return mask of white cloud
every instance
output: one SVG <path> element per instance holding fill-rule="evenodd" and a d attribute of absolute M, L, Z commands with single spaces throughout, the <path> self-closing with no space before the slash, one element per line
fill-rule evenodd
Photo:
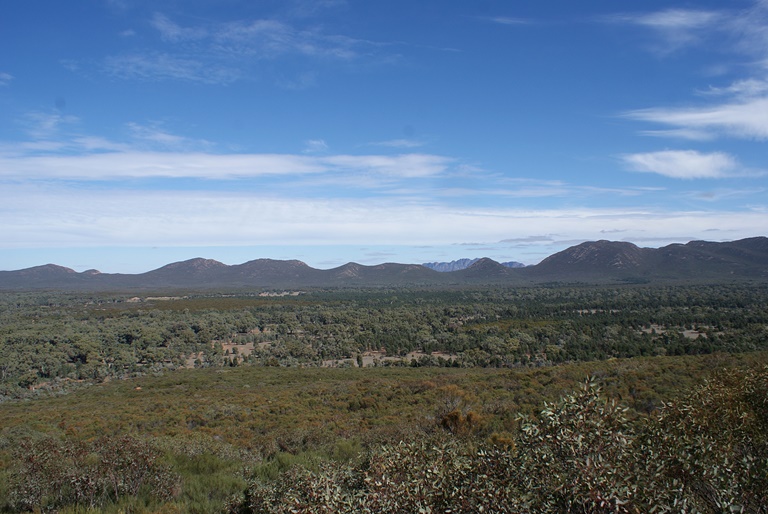
<path fill-rule="evenodd" d="M 162 39 L 168 43 L 188 45 L 192 43 L 198 55 L 203 55 L 207 57 L 222 56 L 240 58 L 246 57 L 265 58 L 274 58 L 284 54 L 298 54 L 307 56 L 336 58 L 345 60 L 358 56 L 358 47 L 377 44 L 336 34 L 326 34 L 315 28 L 302 30 L 286 22 L 273 19 L 240 20 L 226 23 L 213 23 L 191 27 L 182 27 L 163 14 L 156 13 L 150 23 L 159 33 Z"/>
<path fill-rule="evenodd" d="M 162 53 L 125 55 L 108 57 L 105 61 L 105 68 L 108 73 L 120 78 L 144 80 L 158 80 L 175 79 L 212 84 L 228 84 L 238 79 L 240 72 L 235 68 L 205 61 L 199 58 L 181 57 Z"/>
<path fill-rule="evenodd" d="M 696 141 L 709 141 L 715 139 L 715 135 L 710 132 L 687 128 L 685 129 L 651 130 L 646 130 L 638 132 L 642 135 L 647 136 L 666 138 L 686 139 Z"/>
<path fill-rule="evenodd" d="M 441 188 L 434 191 L 432 195 L 448 198 L 481 198 L 484 203 L 496 198 L 507 199 L 566 198 L 570 201 L 577 199 L 590 198 L 601 196 L 605 198 L 630 197 L 638 197 L 648 194 L 654 195 L 665 190 L 663 188 L 633 187 L 606 187 L 575 185 L 560 181 L 553 181 L 526 179 L 495 178 L 490 175 L 479 175 L 467 185 Z M 456 176 L 451 172 L 452 177 Z"/>
<path fill-rule="evenodd" d="M 369 143 L 370 146 L 377 146 L 395 148 L 415 148 L 420 147 L 425 145 L 425 143 L 421 141 L 410 139 L 400 138 L 402 139 L 396 139 Z"/>
<path fill-rule="evenodd" d="M 612 23 L 631 24 L 654 30 L 659 37 L 658 41 L 654 46 L 654 50 L 662 54 L 667 54 L 697 43 L 711 35 L 713 31 L 725 29 L 726 23 L 730 18 L 730 14 L 726 12 L 705 10 L 673 8 L 650 13 L 620 14 L 605 17 L 604 20 Z"/>
<path fill-rule="evenodd" d="M 8 73 L 2 72 L 0 72 L 0 87 L 9 85 L 14 78 L 14 76 Z"/>
<path fill-rule="evenodd" d="M 232 22 L 216 27 L 212 36 L 211 50 L 224 55 L 241 57 L 246 56 L 258 58 L 275 58 L 285 54 L 290 54 L 346 60 L 352 59 L 359 56 L 359 47 L 375 45 L 375 43 L 356 39 L 341 35 L 324 34 L 318 30 L 300 30 L 286 23 L 272 19 L 258 19 L 260 20 Z"/>
<path fill-rule="evenodd" d="M 23 162 L 31 157 L 55 153 L 64 154 L 78 154 L 96 152 L 127 152 L 131 151 L 130 145 L 119 143 L 100 137 L 75 135 L 68 138 L 58 137 L 54 139 L 43 138 L 38 140 L 15 142 L 0 142 L 0 162 L 13 162 L 24 168 Z M 0 175 L 4 174 L 0 170 Z"/>
<path fill-rule="evenodd" d="M 555 241 L 555 235 L 550 234 L 548 235 L 532 235 L 524 237 L 520 237 L 504 239 L 500 241 L 500 243 L 517 244 L 533 244 L 550 243 Z"/>
<path fill-rule="evenodd" d="M 123 143 L 114 142 L 102 137 L 88 136 L 77 136 L 72 139 L 70 146 L 78 151 L 83 152 L 126 152 L 130 151 L 130 147 Z"/>
<path fill-rule="evenodd" d="M 725 87 L 711 87 L 701 93 L 705 95 L 726 95 L 730 96 L 732 95 L 743 98 L 758 97 L 768 93 L 768 80 L 764 79 L 749 78 L 747 79 L 739 80 Z"/>
<path fill-rule="evenodd" d="M 152 178 L 157 177 L 176 178 L 225 179 L 271 175 L 287 175 L 322 172 L 325 168 L 320 162 L 300 156 L 269 154 L 235 154 L 223 155 L 196 153 L 151 152 L 129 151 L 125 152 L 109 152 L 78 155 L 43 156 L 0 158 L 0 176 L 11 178 L 60 179 L 75 180 L 110 180 L 132 178 Z"/>
<path fill-rule="evenodd" d="M 312 154 L 317 153 L 323 153 L 328 152 L 329 148 L 326 142 L 322 139 L 313 139 L 305 141 L 305 147 L 302 153 L 308 153 Z"/>
<path fill-rule="evenodd" d="M 143 125 L 133 122 L 127 124 L 133 138 L 161 144 L 164 146 L 179 146 L 184 142 L 185 138 L 161 130 L 156 127 Z"/>
<path fill-rule="evenodd" d="M 702 153 L 691 150 L 669 150 L 655 152 L 630 154 L 622 156 L 623 161 L 634 171 L 655 173 L 672 178 L 683 179 L 718 178 L 724 178 L 739 172 L 740 165 L 734 158 L 727 154 L 719 152 L 709 153 Z"/>
<path fill-rule="evenodd" d="M 11 152 L 0 154 L 0 177 L 17 179 L 22 178 L 82 180 L 107 180 L 162 177 L 171 178 L 226 179 L 266 176 L 295 176 L 316 173 L 376 174 L 388 177 L 413 178 L 434 176 L 445 171 L 453 159 L 441 156 L 422 154 L 407 154 L 395 156 L 369 155 L 356 156 L 350 155 L 317 156 L 282 154 L 216 154 L 196 152 L 157 152 L 129 150 L 120 152 L 105 152 L 75 155 L 21 155 Z M 88 139 L 80 143 L 99 146 L 101 150 L 107 150 L 108 142 L 97 139 Z"/>
<path fill-rule="evenodd" d="M 500 16 L 493 17 L 483 18 L 485 19 L 498 24 L 511 26 L 522 25 L 527 25 L 531 23 L 530 20 L 525 19 L 521 18 Z"/>
<path fill-rule="evenodd" d="M 765 188 L 754 188 L 741 190 L 733 189 L 717 189 L 705 191 L 692 191 L 685 193 L 685 196 L 693 198 L 697 200 L 701 200 L 709 202 L 721 201 L 725 199 L 742 198 L 765 194 Z"/>
<path fill-rule="evenodd" d="M 131 122 L 126 124 L 131 137 L 142 146 L 162 150 L 199 149 L 213 146 L 210 142 L 203 140 L 196 140 L 170 133 L 162 128 L 162 123 L 152 123 L 147 125 Z"/>
<path fill-rule="evenodd" d="M 626 118 L 666 125 L 674 127 L 673 132 L 663 130 L 662 134 L 697 139 L 704 139 L 708 137 L 727 136 L 740 138 L 764 140 L 768 138 L 768 97 L 759 97 L 715 105 L 687 108 L 650 108 L 631 111 L 624 114 Z"/>
<path fill-rule="evenodd" d="M 755 0 L 752 7 L 740 12 L 729 21 L 729 30 L 736 35 L 737 39 L 738 50 L 749 55 L 757 55 L 759 59 L 763 60 L 762 64 L 764 68 L 768 57 L 768 2 L 765 0 Z"/>
<path fill-rule="evenodd" d="M 208 35 L 204 28 L 185 28 L 178 25 L 162 14 L 156 12 L 150 23 L 156 29 L 160 32 L 162 39 L 173 42 L 178 42 L 190 40 L 196 40 L 204 38 Z"/>
<path fill-rule="evenodd" d="M 660 30 L 666 30 L 675 31 L 708 28 L 723 18 L 722 12 L 674 8 L 652 13 L 634 15 L 624 15 L 622 19 L 637 24 Z"/>
<path fill-rule="evenodd" d="M 281 88 L 294 91 L 299 91 L 308 89 L 315 86 L 317 84 L 318 74 L 312 71 L 307 71 L 288 77 L 278 77 L 276 80 L 276 84 Z"/>
<path fill-rule="evenodd" d="M 362 57 L 376 56 L 387 44 L 353 38 L 344 35 L 324 32 L 320 26 L 302 27 L 279 19 L 255 19 L 224 22 L 201 21 L 184 27 L 163 13 L 156 13 L 149 21 L 164 45 L 161 50 L 137 50 L 132 53 L 107 57 L 103 62 L 106 72 L 121 78 L 145 80 L 181 80 L 215 84 L 228 84 L 244 77 L 253 76 L 262 61 L 294 56 L 331 61 L 348 61 Z M 286 88 L 299 89 L 312 85 L 316 79 L 314 71 L 294 72 L 295 78 L 281 77 L 279 71 L 275 80 Z"/>
<path fill-rule="evenodd" d="M 414 178 L 419 177 L 428 177 L 438 175 L 444 172 L 453 159 L 441 156 L 425 154 L 404 154 L 395 156 L 371 155 L 362 156 L 340 155 L 327 157 L 322 160 L 338 168 L 353 171 L 372 172 L 390 176 Z"/>
<path fill-rule="evenodd" d="M 643 131 L 643 135 L 680 138 L 703 141 L 723 137 L 763 140 L 768 139 L 768 79 L 766 75 L 768 59 L 768 1 L 759 0 L 746 10 L 726 9 L 714 11 L 687 9 L 669 9 L 651 13 L 613 16 L 610 20 L 647 27 L 657 32 L 666 50 L 672 50 L 706 40 L 715 45 L 721 53 L 730 52 L 753 59 L 744 64 L 750 75 L 723 86 L 710 86 L 707 90 L 697 92 L 708 101 L 697 106 L 675 107 L 654 107 L 629 111 L 622 115 L 626 118 L 663 125 L 670 128 Z"/>
<path fill-rule="evenodd" d="M 291 15 L 298 17 L 309 17 L 314 16 L 327 9 L 340 7 L 346 5 L 346 0 L 292 0 L 293 7 L 290 10 Z"/>
<path fill-rule="evenodd" d="M 25 128 L 26 133 L 34 139 L 39 140 L 51 138 L 59 136 L 63 126 L 75 124 L 80 120 L 77 117 L 56 112 L 31 111 L 27 113 L 21 121 Z"/>
<path fill-rule="evenodd" d="M 459 208 L 393 200 L 349 199 L 313 200 L 290 197 L 273 198 L 258 194 L 211 191 L 147 191 L 81 190 L 58 187 L 11 186 L 0 189 L 0 248 L 131 246 L 295 245 L 386 244 L 414 245 L 449 244 L 465 241 L 498 241 L 535 243 L 544 234 L 568 234 L 568 238 L 578 240 L 600 239 L 603 234 L 621 231 L 623 239 L 699 237 L 706 238 L 707 231 L 715 229 L 734 238 L 763 233 L 765 228 L 765 211 L 687 211 L 640 209 L 559 209 Z"/>

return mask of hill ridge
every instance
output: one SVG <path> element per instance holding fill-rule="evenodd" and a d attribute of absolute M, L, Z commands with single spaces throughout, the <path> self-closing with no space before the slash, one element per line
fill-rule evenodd
<path fill-rule="evenodd" d="M 257 259 L 234 265 L 227 265 L 215 260 L 200 257 L 172 263 L 141 274 L 112 274 L 89 270 L 80 273 L 62 266 L 50 264 L 13 271 L 0 271 L 0 290 L 12 291 L 31 290 L 107 291 L 165 289 L 198 289 L 340 287 L 503 285 L 522 286 L 555 283 L 643 283 L 673 281 L 718 282 L 740 280 L 768 281 L 768 238 L 761 236 L 727 242 L 691 241 L 685 244 L 677 243 L 658 248 L 642 248 L 630 242 L 601 240 L 584 242 L 549 256 L 536 265 L 517 268 L 504 265 L 486 257 L 473 260 L 467 267 L 453 271 L 437 271 L 424 265 L 388 263 L 367 266 L 352 262 L 328 270 L 316 269 L 299 260 Z"/>

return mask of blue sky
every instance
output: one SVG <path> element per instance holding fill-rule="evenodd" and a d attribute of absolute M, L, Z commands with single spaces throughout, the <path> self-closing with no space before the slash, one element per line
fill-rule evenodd
<path fill-rule="evenodd" d="M 486 256 L 532 264 L 557 251 L 586 240 L 622 240 L 652 247 L 698 239 L 726 241 L 768 233 L 768 1 L 632 2 L 566 0 L 542 2 L 431 0 L 176 0 L 28 0 L 0 5 L 0 174 L 0 269 L 18 269 L 52 262 L 80 270 L 139 273 L 173 261 L 201 256 L 235 264 L 258 258 L 299 259 L 318 269 L 347 263 L 422 262 Z"/>

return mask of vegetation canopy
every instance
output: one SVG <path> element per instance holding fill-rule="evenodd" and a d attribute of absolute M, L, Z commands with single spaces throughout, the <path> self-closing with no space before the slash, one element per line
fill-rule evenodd
<path fill-rule="evenodd" d="M 768 288 L 762 285 L 735 284 L 712 286 L 653 286 L 336 290 L 281 291 L 133 296 L 114 294 L 8 293 L 1 296 L 0 508 L 4 511 L 116 512 L 766 512 L 768 414 Z"/>

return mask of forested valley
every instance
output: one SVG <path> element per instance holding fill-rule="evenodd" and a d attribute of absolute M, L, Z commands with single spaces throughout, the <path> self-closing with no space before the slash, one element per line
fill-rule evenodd
<path fill-rule="evenodd" d="M 575 286 L 430 289 L 351 289 L 206 293 L 180 292 L 141 296 L 52 292 L 7 293 L 0 296 L 0 484 L 0 508 L 8 512 L 35 510 L 69 512 L 477 512 L 481 509 L 498 512 L 646 512 L 656 505 L 659 512 L 766 512 L 768 475 L 768 285 L 741 283 L 729 285 L 663 286 Z"/>

